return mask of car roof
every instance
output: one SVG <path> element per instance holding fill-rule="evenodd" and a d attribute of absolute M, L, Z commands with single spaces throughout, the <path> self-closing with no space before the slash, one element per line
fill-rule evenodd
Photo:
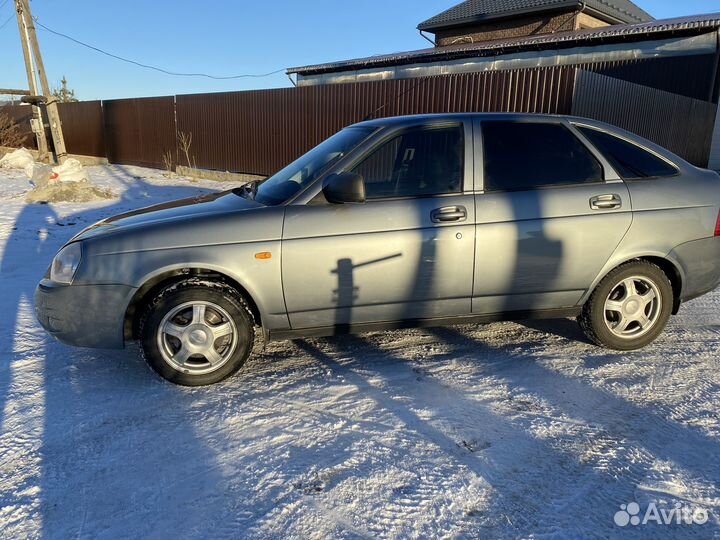
<path fill-rule="evenodd" d="M 475 118 L 490 120 L 507 120 L 552 119 L 556 120 L 562 118 L 571 119 L 576 118 L 571 116 L 545 114 L 523 113 L 436 113 L 432 114 L 424 114 L 397 116 L 378 118 L 366 120 L 354 125 L 363 126 L 395 126 L 403 124 L 416 124 L 425 121 L 439 121 L 446 120 L 453 121 L 458 121 Z"/>

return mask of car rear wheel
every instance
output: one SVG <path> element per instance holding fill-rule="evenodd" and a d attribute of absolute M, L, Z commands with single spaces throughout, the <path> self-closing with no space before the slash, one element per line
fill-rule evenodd
<path fill-rule="evenodd" d="M 673 302 L 673 291 L 669 279 L 659 267 L 646 261 L 634 261 L 623 265 L 614 270 L 600 282 L 585 305 L 578 321 L 588 338 L 595 343 L 616 350 L 633 350 L 641 348 L 654 341 L 664 329 L 671 314 Z"/>
<path fill-rule="evenodd" d="M 162 377 L 173 383 L 188 386 L 199 386 L 211 384 L 221 381 L 235 373 L 243 366 L 252 349 L 255 335 L 253 316 L 246 302 L 233 288 L 223 283 L 204 280 L 197 278 L 191 278 L 169 286 L 160 291 L 150 303 L 144 314 L 140 324 L 140 332 L 143 355 L 149 366 Z"/>

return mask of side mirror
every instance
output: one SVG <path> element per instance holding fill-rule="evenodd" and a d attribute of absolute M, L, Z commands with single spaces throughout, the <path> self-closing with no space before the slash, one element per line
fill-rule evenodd
<path fill-rule="evenodd" d="M 323 193 L 328 202 L 335 204 L 354 203 L 364 203 L 366 199 L 364 180 L 362 176 L 358 174 L 349 172 L 342 172 L 329 175 L 324 182 L 323 187 Z"/>

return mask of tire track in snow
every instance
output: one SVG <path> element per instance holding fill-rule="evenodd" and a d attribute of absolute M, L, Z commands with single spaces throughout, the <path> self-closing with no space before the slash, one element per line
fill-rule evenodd
<path fill-rule="evenodd" d="M 409 523 L 434 514 L 433 500 L 453 492 L 454 471 L 458 466 L 468 468 L 458 459 L 463 454 L 452 441 L 451 457 L 454 467 L 444 465 L 444 470 L 436 471 L 435 445 L 427 441 L 428 430 L 417 430 L 413 422 L 406 416 L 399 416 L 400 427 L 384 437 L 390 439 L 379 445 L 371 437 L 368 443 L 362 443 L 356 438 L 353 456 L 366 455 L 360 462 L 346 457 L 331 459 L 331 463 L 323 465 L 311 473 L 322 479 L 326 477 L 333 478 L 334 483 L 321 483 L 322 487 L 315 496 L 321 497 L 338 492 L 353 492 L 345 485 L 350 484 L 360 490 L 370 490 L 374 497 L 387 497 L 386 502 L 381 509 L 375 510 L 370 521 L 365 527 L 374 536 L 386 537 L 406 531 Z M 372 412 L 372 417 L 363 417 L 366 422 L 385 424 L 393 421 L 385 418 L 397 416 L 394 402 L 385 397 L 379 398 L 377 391 L 368 392 L 370 383 L 351 370 L 342 368 L 321 345 L 300 345 L 325 364 L 332 366 L 334 375 L 362 388 L 361 395 L 369 395 L 369 400 L 379 402 Z M 410 471 L 402 469 L 390 476 L 396 480 L 398 475 L 408 474 L 412 478 L 400 485 L 387 486 L 386 469 L 377 470 L 377 466 L 402 461 L 406 452 L 412 453 L 412 464 L 421 466 Z M 369 460 L 373 460 L 370 471 L 361 467 Z M 336 506 L 325 499 L 321 499 L 327 507 Z M 366 519 L 366 515 L 355 516 Z M 313 485 L 307 481 L 303 485 Z"/>
<path fill-rule="evenodd" d="M 595 389 L 590 381 L 578 381 L 544 367 L 540 358 L 535 357 L 532 343 L 526 343 L 524 353 L 512 356 L 496 370 L 499 380 L 511 381 L 513 392 L 535 395 L 550 406 L 542 413 L 547 417 L 558 417 L 564 414 L 579 420 L 577 432 L 569 431 L 560 437 L 554 435 L 555 445 L 587 448 L 581 458 L 590 466 L 580 470 L 572 480 L 574 484 L 583 486 L 591 501 L 590 508 L 607 508 L 609 501 L 616 502 L 618 488 L 632 498 L 645 483 L 667 475 L 659 475 L 659 463 L 670 462 L 669 474 L 678 476 L 689 485 L 688 491 L 712 506 L 715 497 L 719 472 L 717 464 L 698 472 L 696 463 L 707 463 L 707 442 L 700 434 L 664 419 L 651 409 L 646 410 L 607 392 Z M 488 346 L 477 338 L 484 331 L 475 329 L 466 334 L 443 330 L 437 332 L 447 340 L 458 343 L 458 355 L 474 355 L 473 349 Z M 569 495 L 549 506 L 546 515 L 551 516 L 563 515 L 561 509 L 569 504 L 577 507 L 577 493 L 571 491 Z M 600 522 L 591 523 L 583 529 L 601 531 L 612 524 L 610 518 L 617 508 L 613 507 L 599 514 Z M 502 339 L 504 354 L 513 348 L 512 336 L 505 335 Z M 669 452 L 664 449 L 673 442 L 680 447 Z M 692 532 L 700 535 L 707 534 L 706 530 L 697 529 Z M 540 536 L 542 530 L 535 528 L 531 530 Z M 546 344 L 539 344 L 540 350 L 546 350 Z M 613 482 L 604 482 L 604 477 L 612 478 Z M 519 337 L 527 341 L 528 335 Z"/>

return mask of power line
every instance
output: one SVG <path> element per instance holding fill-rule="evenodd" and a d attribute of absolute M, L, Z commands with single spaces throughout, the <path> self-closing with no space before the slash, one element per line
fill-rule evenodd
<path fill-rule="evenodd" d="M 10 21 L 16 17 L 15 13 L 13 13 L 1 24 L 0 25 L 0 30 L 2 30 Z"/>
<path fill-rule="evenodd" d="M 2 30 L 10 21 L 16 17 L 14 10 L 13 9 L 13 13 L 1 24 L 0 25 L 0 30 Z M 0 3 L 0 10 L 2 10 L 8 2 L 10 0 L 4 0 L 4 2 Z"/>
<path fill-rule="evenodd" d="M 376 114 L 383 109 L 387 107 L 392 103 L 398 101 L 402 97 L 414 90 L 427 83 L 430 79 L 430 77 L 419 78 L 419 81 L 406 90 L 397 94 L 397 95 L 391 98 L 377 108 L 372 112 L 366 116 L 363 120 L 370 120 L 374 119 Z"/>
<path fill-rule="evenodd" d="M 188 77 L 203 77 L 216 80 L 226 80 L 246 78 L 262 78 L 277 74 L 285 71 L 285 69 L 280 69 L 272 72 L 261 74 L 246 74 L 230 76 L 215 76 L 203 73 L 186 73 L 174 72 L 126 58 L 113 54 L 99 48 L 83 42 L 72 37 L 47 27 L 36 19 L 35 22 L 36 25 L 53 34 L 69 40 L 77 44 L 85 47 L 112 58 L 144 68 L 160 72 L 168 75 Z"/>

